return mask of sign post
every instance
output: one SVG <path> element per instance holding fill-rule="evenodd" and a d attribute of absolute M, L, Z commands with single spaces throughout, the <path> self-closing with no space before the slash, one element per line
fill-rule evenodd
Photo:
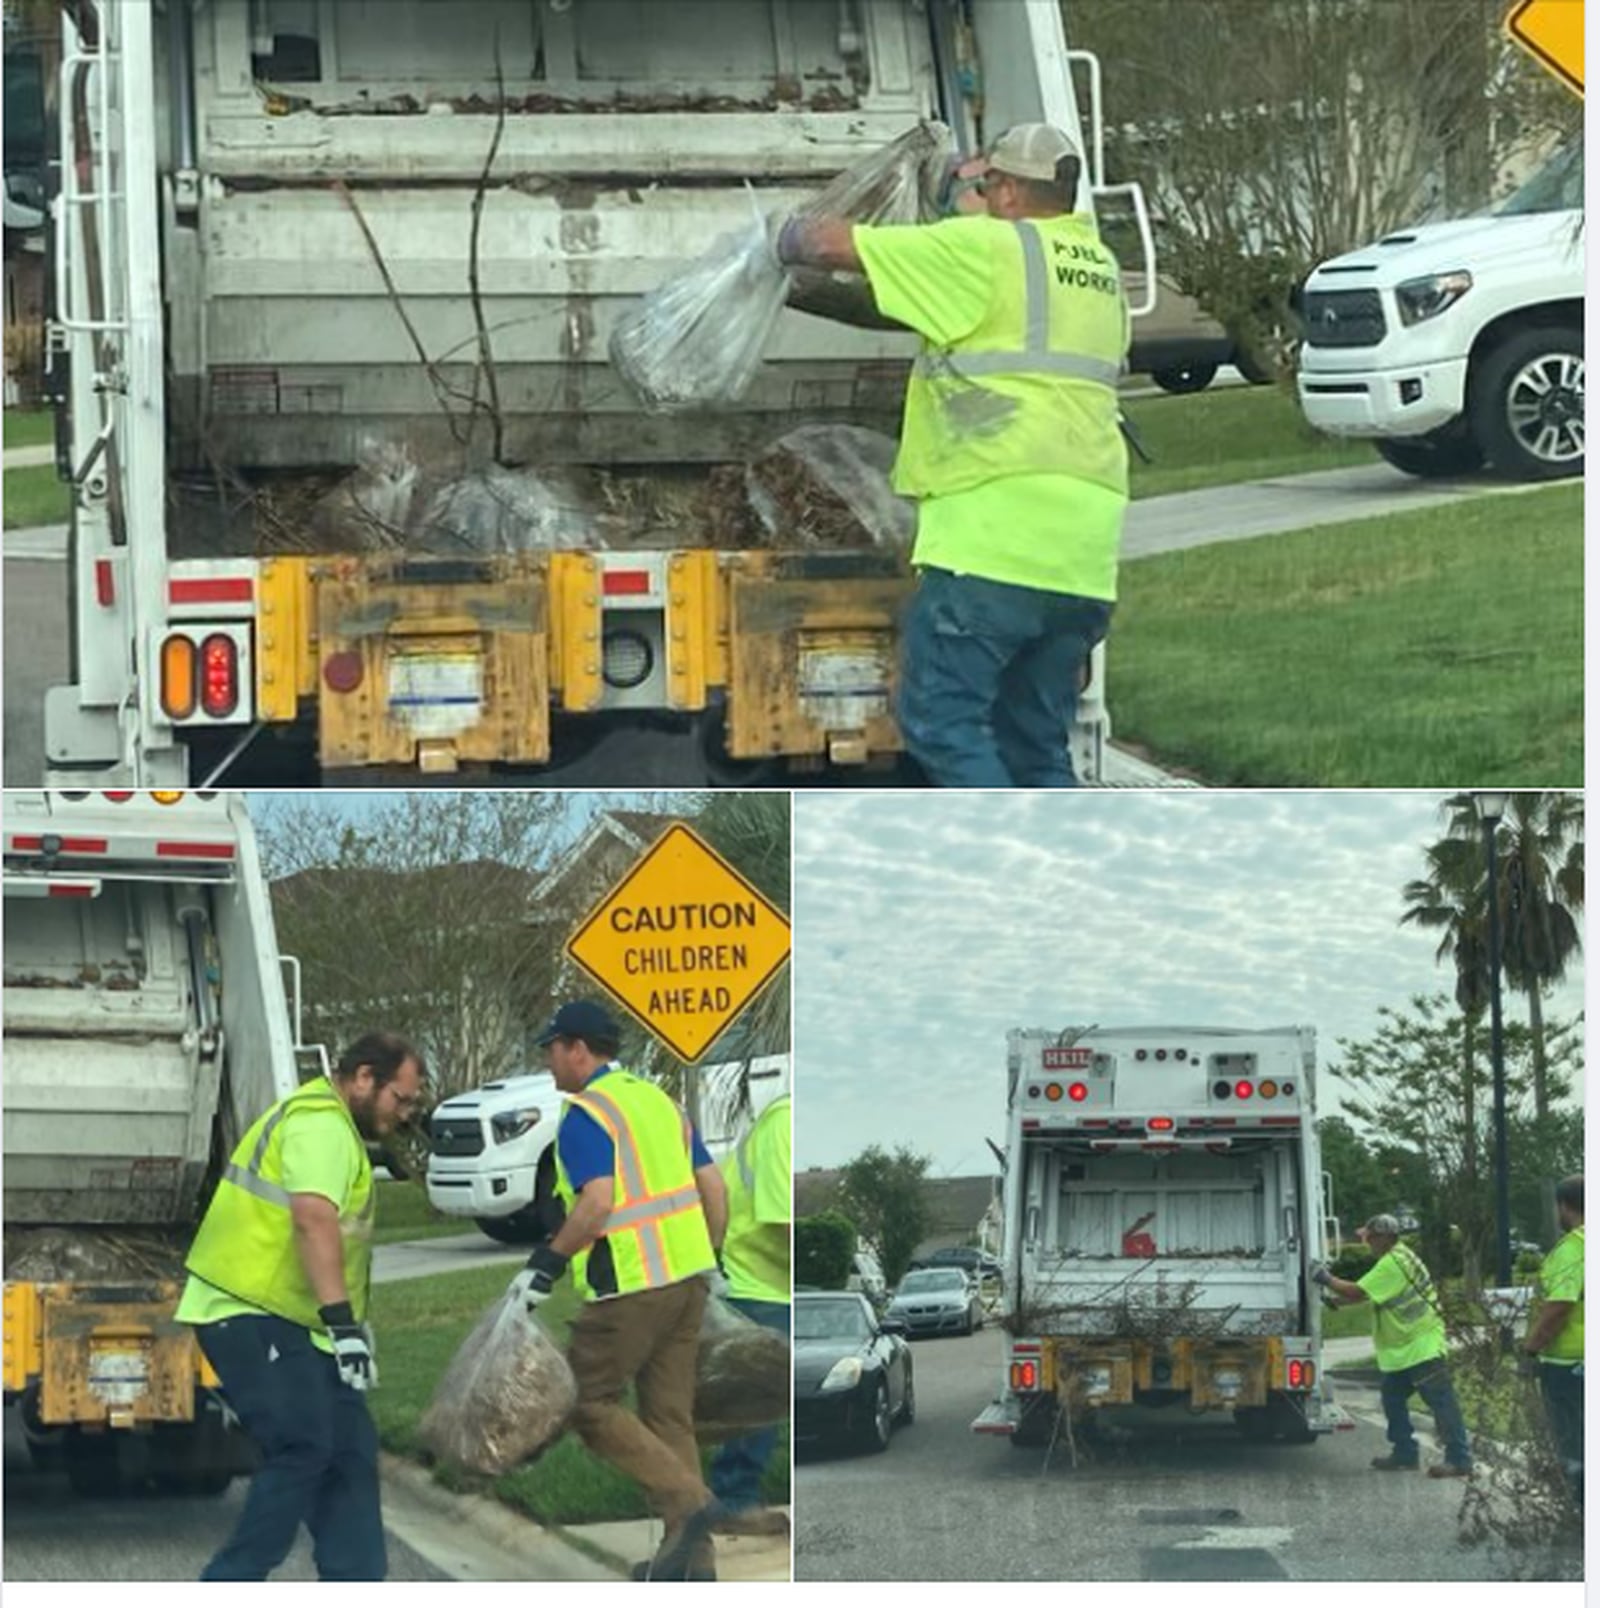
<path fill-rule="evenodd" d="M 1505 20 L 1510 37 L 1581 97 L 1584 92 L 1584 0 L 1518 0 Z"/>
<path fill-rule="evenodd" d="M 790 926 L 781 912 L 686 825 L 676 822 L 654 843 L 578 927 L 566 946 L 567 956 L 604 987 L 680 1059 L 693 1065 L 780 969 L 790 950 Z"/>

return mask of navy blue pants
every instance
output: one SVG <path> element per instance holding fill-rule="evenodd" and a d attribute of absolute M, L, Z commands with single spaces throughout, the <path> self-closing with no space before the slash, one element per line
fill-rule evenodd
<path fill-rule="evenodd" d="M 711 1465 L 710 1486 L 715 1496 L 734 1512 L 761 1504 L 761 1478 L 777 1443 L 778 1429 L 774 1424 L 727 1443 L 718 1450 Z M 788 1303 L 729 1298 L 728 1304 L 764 1327 L 780 1332 L 788 1339 L 791 1331 L 790 1310 Z"/>
<path fill-rule="evenodd" d="M 1581 1368 L 1542 1361 L 1539 1365 L 1539 1381 L 1557 1451 L 1580 1509 L 1583 1504 L 1584 1428 L 1584 1382 Z"/>
<path fill-rule="evenodd" d="M 341 1383 L 334 1358 L 313 1346 L 308 1329 L 273 1316 L 232 1318 L 197 1328 L 198 1343 L 221 1380 L 222 1394 L 262 1453 L 262 1465 L 252 1481 L 234 1533 L 202 1571 L 203 1580 L 263 1580 L 288 1557 L 302 1522 L 311 1534 L 318 1577 L 328 1581 L 383 1580 L 387 1565 L 378 1485 L 378 1436 L 362 1394 Z"/>
<path fill-rule="evenodd" d="M 905 624 L 898 719 L 907 748 L 935 784 L 948 787 L 1072 787 L 1076 780 L 1067 744 L 1078 701 L 1082 674 L 1091 651 L 1108 633 L 1112 609 L 1109 602 L 1012 585 L 927 567 L 923 572 Z"/>
<path fill-rule="evenodd" d="M 1444 1448 L 1444 1461 L 1452 1467 L 1471 1468 L 1472 1462 L 1468 1432 L 1451 1382 L 1448 1365 L 1443 1358 L 1436 1358 L 1408 1368 L 1382 1373 L 1380 1394 L 1387 1421 L 1387 1434 L 1398 1462 L 1416 1464 L 1421 1457 L 1407 1403 L 1414 1391 L 1434 1415 L 1437 1432 Z"/>

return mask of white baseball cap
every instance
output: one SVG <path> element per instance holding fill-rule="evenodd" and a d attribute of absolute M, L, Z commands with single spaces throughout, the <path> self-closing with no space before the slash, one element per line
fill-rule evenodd
<path fill-rule="evenodd" d="M 1075 140 L 1056 126 L 1044 123 L 1025 123 L 1012 126 L 998 137 L 987 154 L 987 169 L 1017 177 L 1044 182 L 1055 182 L 1060 161 L 1068 155 L 1082 160 L 1082 151 Z"/>

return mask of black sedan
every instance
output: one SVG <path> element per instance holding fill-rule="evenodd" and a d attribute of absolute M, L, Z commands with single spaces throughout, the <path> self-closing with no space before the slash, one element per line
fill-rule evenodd
<path fill-rule="evenodd" d="M 908 1424 L 914 1419 L 915 1403 L 911 1353 L 899 1324 L 879 1323 L 866 1299 L 853 1291 L 796 1292 L 793 1305 L 794 1409 L 793 1432 L 797 1446 L 844 1442 L 875 1453 L 887 1448 L 895 1423 Z"/>

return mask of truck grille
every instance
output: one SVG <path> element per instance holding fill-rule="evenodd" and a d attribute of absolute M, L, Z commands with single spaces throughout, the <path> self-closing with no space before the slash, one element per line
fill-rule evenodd
<path fill-rule="evenodd" d="M 1374 289 L 1307 292 L 1304 297 L 1301 315 L 1307 344 L 1321 347 L 1369 347 L 1380 343 L 1386 332 L 1386 324 L 1379 294 Z"/>
<path fill-rule="evenodd" d="M 482 1126 L 475 1118 L 443 1118 L 435 1116 L 430 1123 L 430 1138 L 432 1153 L 443 1156 L 469 1156 L 481 1154 L 486 1146 Z"/>

